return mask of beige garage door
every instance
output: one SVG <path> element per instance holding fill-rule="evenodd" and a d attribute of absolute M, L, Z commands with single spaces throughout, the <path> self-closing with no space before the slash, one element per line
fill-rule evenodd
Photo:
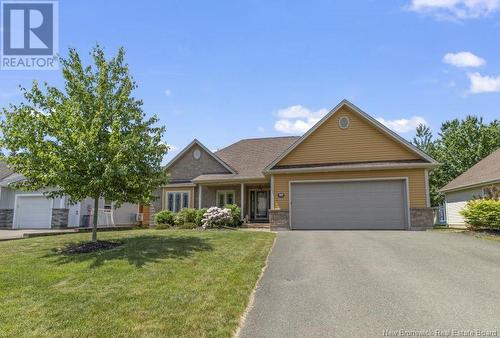
<path fill-rule="evenodd" d="M 352 181 L 332 182 L 292 183 L 290 192 L 291 196 L 291 229 L 311 230 L 336 229 L 404 229 L 408 228 L 407 219 L 406 185 L 404 180 L 377 180 L 375 181 Z"/>

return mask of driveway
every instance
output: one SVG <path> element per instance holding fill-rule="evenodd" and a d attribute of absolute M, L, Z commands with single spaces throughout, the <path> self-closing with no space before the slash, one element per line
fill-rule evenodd
<path fill-rule="evenodd" d="M 257 288 L 254 303 L 240 332 L 240 337 L 377 337 L 388 336 L 445 335 L 449 329 L 468 330 L 460 333 L 464 336 L 477 336 L 477 329 L 496 332 L 500 325 L 500 243 L 456 234 L 432 232 L 385 231 L 294 231 L 278 233 L 278 238 L 269 260 L 269 264 Z M 394 332 L 401 329 L 408 331 Z M 467 331 L 474 330 L 474 335 Z"/>

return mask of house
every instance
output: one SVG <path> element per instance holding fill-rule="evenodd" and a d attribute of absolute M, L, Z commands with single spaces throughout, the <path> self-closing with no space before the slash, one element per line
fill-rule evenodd
<path fill-rule="evenodd" d="M 0 229 L 32 229 L 37 228 L 42 229 L 76 227 L 88 226 L 92 224 L 92 216 L 94 205 L 94 199 L 88 198 L 75 204 L 71 204 L 67 196 L 52 198 L 45 197 L 43 192 L 48 190 L 30 191 L 23 191 L 12 189 L 11 184 L 25 179 L 22 175 L 12 172 L 5 163 L 0 161 Z M 125 225 L 137 224 L 138 204 L 125 203 L 118 208 L 111 202 L 101 199 L 98 214 L 98 225 L 102 226 Z"/>
<path fill-rule="evenodd" d="M 428 170 L 436 166 L 437 162 L 348 101 L 344 99 L 322 119 L 301 137 L 282 137 L 245 139 L 214 152 L 195 139 L 167 164 L 166 168 L 170 175 L 170 182 L 158 190 L 159 197 L 154 206 L 155 211 L 166 209 L 176 212 L 185 207 L 203 208 L 235 203 L 241 207 L 241 218 L 250 222 L 270 222 L 272 229 L 420 229 L 433 225 L 433 211 L 429 205 Z"/>
<path fill-rule="evenodd" d="M 445 195 L 445 209 L 447 224 L 451 226 L 465 227 L 465 222 L 460 212 L 469 200 L 479 197 L 484 197 L 486 187 L 493 186 L 500 188 L 500 148 L 480 161 L 468 170 L 450 182 L 440 190 Z"/>

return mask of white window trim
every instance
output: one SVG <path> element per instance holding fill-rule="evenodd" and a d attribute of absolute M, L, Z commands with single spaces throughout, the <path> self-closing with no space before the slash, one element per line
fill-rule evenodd
<path fill-rule="evenodd" d="M 233 195 L 233 204 L 236 204 L 236 197 L 235 190 L 217 190 L 216 193 L 216 206 L 220 206 L 218 205 L 219 199 L 219 194 L 224 194 L 224 205 L 221 207 L 223 207 L 228 204 L 227 201 L 227 195 L 228 193 L 232 193 Z"/>
<path fill-rule="evenodd" d="M 178 193 L 182 194 L 181 195 L 181 207 L 179 210 L 183 209 L 182 208 L 182 195 L 183 193 L 187 193 L 188 195 L 188 206 L 187 204 L 186 208 L 191 208 L 191 191 L 189 190 L 177 190 L 173 191 L 165 191 L 165 209 L 170 211 L 169 204 L 168 194 L 173 193 L 173 194 Z M 173 207 L 172 210 L 174 209 Z"/>

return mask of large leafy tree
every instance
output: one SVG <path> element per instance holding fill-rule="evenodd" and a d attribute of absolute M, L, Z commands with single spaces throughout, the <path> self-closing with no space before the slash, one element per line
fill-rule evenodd
<path fill-rule="evenodd" d="M 439 189 L 500 147 L 500 121 L 495 120 L 490 123 L 484 123 L 483 119 L 475 116 L 468 116 L 462 120 L 456 119 L 444 122 L 441 127 L 437 137 L 434 139 L 430 129 L 426 126 L 420 125 L 417 129 L 416 136 L 413 141 L 414 144 L 442 164 L 431 171 L 429 177 L 430 185 L 431 203 L 435 206 L 440 204 L 443 198 L 439 191 Z"/>
<path fill-rule="evenodd" d="M 113 201 L 118 205 L 125 202 L 146 203 L 152 199 L 152 191 L 167 180 L 161 162 L 169 148 L 161 141 L 165 128 L 156 126 L 158 117 L 146 118 L 142 108 L 142 102 L 131 96 L 136 84 L 129 73 L 128 66 L 124 60 L 124 49 L 120 49 L 115 57 L 107 60 L 102 47 L 96 46 L 91 53 L 93 65 L 85 66 L 76 50 L 70 48 L 68 57 L 60 59 L 65 89 L 60 89 L 45 83 L 41 87 L 35 80 L 30 90 L 21 88 L 26 102 L 3 109 L 4 118 L 0 124 L 1 132 L 0 146 L 7 151 L 5 159 L 13 170 L 25 176 L 26 180 L 19 184 L 19 188 L 34 190 L 52 187 L 47 194 L 53 197 L 67 195 L 73 203 L 87 197 L 95 198 L 92 239 L 97 242 L 97 218 L 98 202 L 101 197 Z"/>

